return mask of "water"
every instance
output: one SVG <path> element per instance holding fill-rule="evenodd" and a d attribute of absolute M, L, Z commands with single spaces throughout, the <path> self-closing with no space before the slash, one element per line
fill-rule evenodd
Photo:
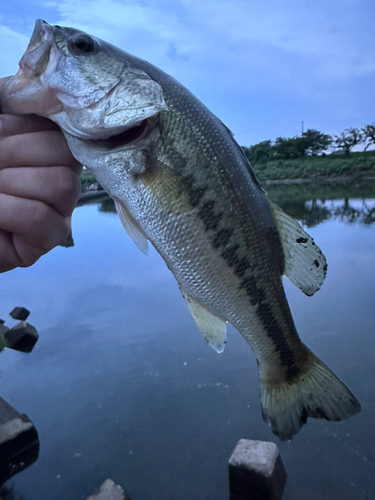
<path fill-rule="evenodd" d="M 98 210 L 98 205 L 79 207 L 74 214 L 74 248 L 58 248 L 30 269 L 16 270 L 0 276 L 2 293 L 0 315 L 4 320 L 15 305 L 23 305 L 31 310 L 29 321 L 39 329 L 40 339 L 30 356 L 6 349 L 0 356 L 0 394 L 18 410 L 29 414 L 39 433 L 41 446 L 38 461 L 9 481 L 6 486 L 13 489 L 14 497 L 26 500 L 79 500 L 90 494 L 108 477 L 121 484 L 133 500 L 223 500 L 228 498 L 227 460 L 239 438 L 277 441 L 289 476 L 283 500 L 372 500 L 375 489 L 374 467 L 375 365 L 374 299 L 375 291 L 375 185 L 348 186 L 269 186 L 269 195 L 305 224 L 326 255 L 329 265 L 327 279 L 321 291 L 309 299 L 285 280 L 285 287 L 298 330 L 303 339 L 346 383 L 363 405 L 361 414 L 341 423 L 311 420 L 291 443 L 280 443 L 261 419 L 256 364 L 252 353 L 240 335 L 230 327 L 226 351 L 220 356 L 207 345 L 196 328 L 171 274 L 153 248 L 147 258 L 138 250 L 123 230 L 116 215 Z"/>

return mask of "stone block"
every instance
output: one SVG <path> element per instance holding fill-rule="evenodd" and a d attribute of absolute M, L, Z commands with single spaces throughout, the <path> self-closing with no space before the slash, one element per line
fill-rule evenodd
<path fill-rule="evenodd" d="M 281 500 L 286 481 L 287 475 L 281 460 L 278 448 L 275 443 L 271 442 L 257 441 L 241 439 L 238 443 L 229 460 L 229 468 L 230 500 Z"/>
<path fill-rule="evenodd" d="M 23 321 L 22 320 L 19 324 L 3 333 L 3 336 L 6 341 L 7 347 L 15 350 L 27 353 L 31 352 L 34 346 L 39 339 L 39 335 L 35 327 Z"/>
<path fill-rule="evenodd" d="M 8 331 L 10 329 L 4 325 L 4 322 L 1 322 L 0 325 L 0 333 L 1 335 Z"/>
<path fill-rule="evenodd" d="M 125 494 L 123 490 L 120 486 L 115 484 L 111 479 L 107 479 L 101 486 L 95 494 L 89 496 L 86 500 L 130 500 L 130 498 Z"/>
<path fill-rule="evenodd" d="M 28 317 L 30 313 L 30 311 L 23 307 L 15 307 L 10 314 L 10 316 L 14 319 L 22 321 L 25 321 Z"/>
<path fill-rule="evenodd" d="M 39 440 L 37 431 L 27 415 L 21 414 L 0 397 L 0 484 L 5 481 L 18 472 L 24 469 L 37 459 L 39 451 Z"/>

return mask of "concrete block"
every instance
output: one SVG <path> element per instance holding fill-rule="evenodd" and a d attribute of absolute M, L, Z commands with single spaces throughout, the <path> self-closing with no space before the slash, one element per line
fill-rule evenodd
<path fill-rule="evenodd" d="M 10 314 L 10 316 L 14 319 L 22 321 L 25 321 L 28 317 L 30 313 L 30 311 L 23 307 L 15 307 Z"/>
<path fill-rule="evenodd" d="M 8 331 L 10 329 L 4 325 L 4 322 L 1 322 L 0 325 L 0 335 L 1 335 Z"/>
<path fill-rule="evenodd" d="M 0 397 L 0 484 L 5 481 L 18 472 L 24 469 L 37 459 L 39 451 L 39 440 L 37 431 L 27 415 L 21 414 Z"/>
<path fill-rule="evenodd" d="M 257 441 L 241 439 L 238 443 L 229 460 L 229 468 L 230 500 L 281 500 L 286 481 L 287 475 L 281 460 L 278 448 L 275 443 L 271 442 Z"/>
<path fill-rule="evenodd" d="M 35 345 L 39 338 L 39 335 L 35 327 L 23 321 L 22 320 L 19 324 L 3 333 L 3 336 L 6 341 L 8 347 L 15 350 L 27 353 L 30 353 Z"/>
<path fill-rule="evenodd" d="M 107 479 L 101 486 L 98 491 L 94 494 L 89 496 L 86 500 L 131 500 L 124 492 L 122 488 L 114 483 L 111 479 Z"/>

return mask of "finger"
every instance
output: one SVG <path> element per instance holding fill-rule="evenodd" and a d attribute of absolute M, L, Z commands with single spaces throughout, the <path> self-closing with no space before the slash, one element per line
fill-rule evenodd
<path fill-rule="evenodd" d="M 70 225 L 69 220 L 63 217 L 51 207 L 44 203 L 37 200 L 31 200 L 19 198 L 4 194 L 0 194 L 0 229 L 8 232 L 13 233 L 13 238 L 17 236 L 18 245 L 17 252 L 23 262 L 27 263 L 27 249 L 31 247 L 35 249 L 41 255 L 47 252 L 56 246 L 64 242 L 68 236 L 70 231 Z"/>
<path fill-rule="evenodd" d="M 11 77 L 12 76 L 6 76 L 8 77 L 4 77 L 0 79 L 0 94 L 1 92 L 5 86 L 7 82 Z M 1 93 L 0 95 L 0 101 L 1 99 Z"/>
<path fill-rule="evenodd" d="M 6 272 L 19 266 L 21 262 L 14 248 L 12 234 L 8 232 L 4 231 L 0 229 L 0 253 L 1 257 L 0 262 L 0 273 Z"/>
<path fill-rule="evenodd" d="M 81 170 L 81 165 L 74 158 L 61 131 L 53 130 L 46 131 L 7 137 L 0 139 L 0 169 L 12 167 L 29 166 L 44 166 L 63 165 L 71 167 L 77 172 Z"/>
<path fill-rule="evenodd" d="M 81 189 L 81 185 L 78 174 L 74 172 L 71 168 L 64 166 L 55 166 L 51 167 L 36 167 L 32 168 L 28 167 L 8 168 L 0 170 L 0 189 L 1 193 L 23 198 L 39 200 L 51 206 L 64 217 L 68 217 L 76 206 Z"/>
<path fill-rule="evenodd" d="M 38 249 L 29 245 L 22 243 L 19 237 L 9 232 L 4 231 L 0 229 L 0 255 L 2 256 L 0 260 L 0 273 L 2 273 L 13 269 L 17 267 L 27 267 L 33 264 L 44 254 Z M 21 246 L 21 254 L 25 254 L 23 258 L 19 255 L 17 250 L 15 249 Z M 22 250 L 23 246 L 24 250 Z"/>
<path fill-rule="evenodd" d="M 21 238 L 23 237 L 0 229 L 0 254 L 2 257 L 0 260 L 0 273 L 2 273 L 13 269 L 17 267 L 27 267 L 33 265 L 45 252 L 34 246 L 29 244 Z"/>
<path fill-rule="evenodd" d="M 0 115 L 0 138 L 15 135 L 37 132 L 47 130 L 57 130 L 60 128 L 53 122 L 45 118 L 35 115 L 22 115 L 24 116 L 4 114 L 5 115 Z"/>

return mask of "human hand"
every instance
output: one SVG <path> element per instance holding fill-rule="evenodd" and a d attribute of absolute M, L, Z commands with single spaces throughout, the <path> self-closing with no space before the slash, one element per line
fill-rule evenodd
<path fill-rule="evenodd" d="M 61 130 L 52 121 L 33 115 L 16 116 L 0 114 L 0 273 L 19 267 L 27 267 L 33 264 L 43 255 L 56 246 L 64 242 L 70 233 L 71 215 L 76 205 L 80 191 L 79 177 L 82 167 L 72 156 Z M 0 80 L 0 103 L 2 90 L 8 79 L 4 78 Z"/>

